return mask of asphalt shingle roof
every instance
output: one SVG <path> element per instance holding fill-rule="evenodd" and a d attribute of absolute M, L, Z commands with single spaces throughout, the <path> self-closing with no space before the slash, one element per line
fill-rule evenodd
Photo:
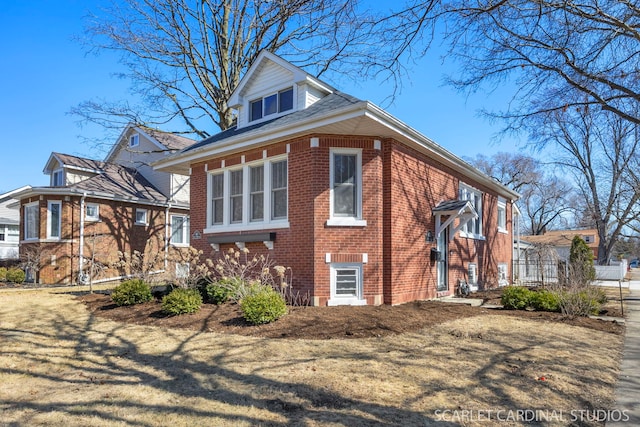
<path fill-rule="evenodd" d="M 140 173 L 135 169 L 122 166 L 118 164 L 110 163 L 68 155 L 55 153 L 60 160 L 65 162 L 65 166 L 72 166 L 90 168 L 99 172 L 94 176 L 79 182 L 63 187 L 65 188 L 91 192 L 99 192 L 112 194 L 118 197 L 142 199 L 152 201 L 165 201 L 167 198 Z"/>
<path fill-rule="evenodd" d="M 181 152 L 186 152 L 209 145 L 215 144 L 236 136 L 259 129 L 266 131 L 279 128 L 286 125 L 296 123 L 316 116 L 320 116 L 334 110 L 359 103 L 364 101 L 350 95 L 337 91 L 322 98 L 307 108 L 266 121 L 242 127 L 242 128 L 233 127 L 214 135 L 186 148 Z"/>

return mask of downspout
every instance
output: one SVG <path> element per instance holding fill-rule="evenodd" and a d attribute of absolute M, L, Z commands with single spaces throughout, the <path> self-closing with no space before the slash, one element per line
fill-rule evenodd
<path fill-rule="evenodd" d="M 168 266 L 168 250 L 170 238 L 169 235 L 169 215 L 171 207 L 170 201 L 166 209 L 165 216 L 165 234 L 164 243 L 165 241 L 164 250 L 165 254 L 164 255 L 164 269 L 166 273 Z"/>
<path fill-rule="evenodd" d="M 78 284 L 83 284 L 84 280 L 83 268 L 84 266 L 84 222 L 85 214 L 84 216 L 85 208 L 85 200 L 88 193 L 84 192 L 81 198 L 80 205 L 80 215 L 79 238 L 79 261 Z"/>

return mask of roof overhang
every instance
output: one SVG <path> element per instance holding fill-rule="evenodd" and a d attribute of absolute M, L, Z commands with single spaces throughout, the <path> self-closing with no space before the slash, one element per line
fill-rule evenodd
<path fill-rule="evenodd" d="M 129 197 L 107 192 L 83 190 L 82 189 L 65 187 L 34 187 L 15 194 L 14 197 L 17 201 L 9 205 L 9 207 L 19 207 L 21 200 L 28 198 L 43 196 L 60 196 L 87 197 L 106 200 L 130 203 L 152 206 L 171 207 L 178 209 L 189 209 L 190 205 L 173 201 L 161 201 Z"/>
<path fill-rule="evenodd" d="M 258 148 L 278 142 L 309 134 L 332 134 L 369 136 L 380 139 L 392 138 L 427 155 L 471 180 L 492 189 L 502 196 L 513 202 L 519 198 L 519 194 L 483 173 L 444 148 L 367 100 L 322 114 L 274 128 L 266 129 L 259 127 L 254 130 L 242 133 L 212 144 L 176 153 L 153 163 L 154 169 L 181 174 L 189 174 L 191 164 L 229 155 L 243 151 Z"/>

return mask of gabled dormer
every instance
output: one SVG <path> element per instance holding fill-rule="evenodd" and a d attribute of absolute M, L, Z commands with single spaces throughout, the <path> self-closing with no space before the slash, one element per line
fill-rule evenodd
<path fill-rule="evenodd" d="M 228 101 L 229 107 L 237 110 L 237 128 L 255 124 L 297 111 L 304 110 L 320 99 L 332 93 L 335 89 L 281 58 L 263 49 L 240 82 Z"/>
<path fill-rule="evenodd" d="M 51 155 L 44 168 L 43 173 L 50 176 L 50 186 L 55 187 L 61 187 L 71 185 L 77 183 L 101 173 L 101 162 L 69 155 L 54 152 Z"/>

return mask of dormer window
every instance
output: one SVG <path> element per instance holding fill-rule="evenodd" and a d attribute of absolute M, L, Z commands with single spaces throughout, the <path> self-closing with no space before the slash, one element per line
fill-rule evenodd
<path fill-rule="evenodd" d="M 63 170 L 57 170 L 52 173 L 51 184 L 52 186 L 57 187 L 64 186 L 64 179 Z"/>
<path fill-rule="evenodd" d="M 284 112 L 293 109 L 293 88 L 289 88 L 284 90 L 250 102 L 250 117 L 249 121 L 255 121 L 271 115 Z"/>
<path fill-rule="evenodd" d="M 129 145 L 129 147 L 135 147 L 139 145 L 139 135 L 137 134 L 135 134 L 130 136 Z"/>

